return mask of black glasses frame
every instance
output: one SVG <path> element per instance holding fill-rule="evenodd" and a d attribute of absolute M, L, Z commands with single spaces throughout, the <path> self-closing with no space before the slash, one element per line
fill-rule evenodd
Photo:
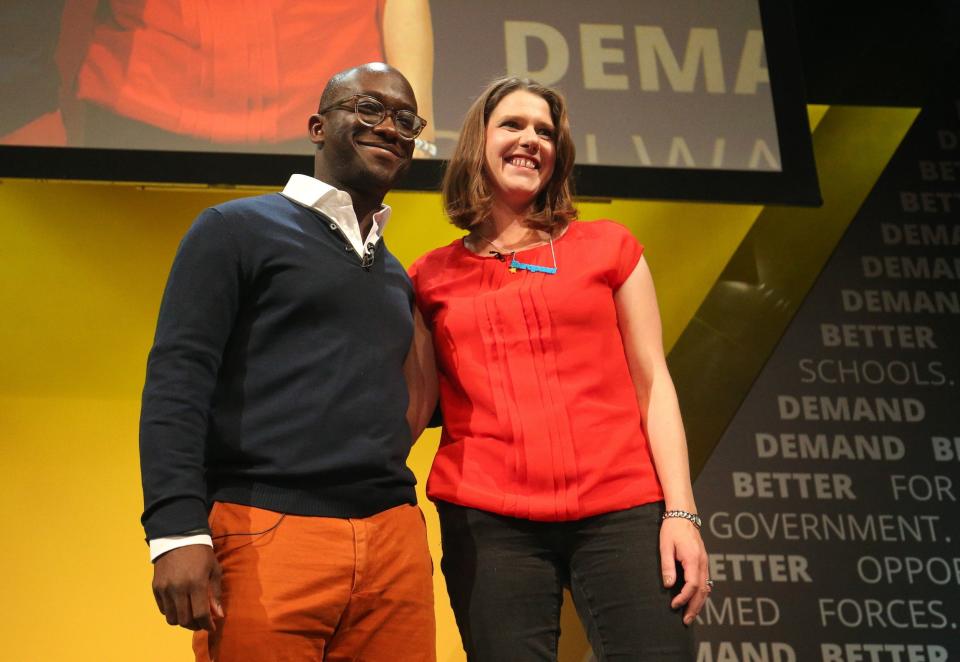
<path fill-rule="evenodd" d="M 376 98 L 368 95 L 356 94 L 338 101 L 318 110 L 318 114 L 323 114 L 331 110 L 352 110 L 361 123 L 371 128 L 377 126 L 385 120 L 388 115 L 392 116 L 399 137 L 404 140 L 411 141 L 418 137 L 428 123 L 424 118 L 409 110 L 389 108 L 383 102 Z M 359 109 L 360 101 L 369 101 L 378 105 L 381 109 L 377 121 L 370 123 L 363 118 Z M 412 135 L 406 136 L 397 121 L 398 117 L 412 117 L 411 122 L 416 124 Z"/>

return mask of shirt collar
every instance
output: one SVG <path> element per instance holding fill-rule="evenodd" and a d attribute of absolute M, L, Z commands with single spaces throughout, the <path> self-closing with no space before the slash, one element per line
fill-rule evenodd
<path fill-rule="evenodd" d="M 333 221 L 350 243 L 358 255 L 362 256 L 378 242 L 382 236 L 392 211 L 388 205 L 382 205 L 380 210 L 373 215 L 371 228 L 365 240 L 361 236 L 359 224 L 350 195 L 313 177 L 300 174 L 292 174 L 281 194 L 295 203 L 316 210 Z"/>

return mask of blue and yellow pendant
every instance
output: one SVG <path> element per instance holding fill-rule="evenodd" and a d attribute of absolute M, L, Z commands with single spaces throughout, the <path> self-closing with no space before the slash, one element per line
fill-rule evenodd
<path fill-rule="evenodd" d="M 509 270 L 511 273 L 515 273 L 519 270 L 523 270 L 533 273 L 557 274 L 557 269 L 556 264 L 552 267 L 538 265 L 519 262 L 513 254 L 512 260 L 509 266 Z"/>
<path fill-rule="evenodd" d="M 526 271 L 532 273 L 542 273 L 550 275 L 556 274 L 558 270 L 556 256 L 552 236 L 549 241 L 553 263 L 552 267 L 526 263 L 519 261 L 516 257 L 516 250 L 510 253 L 511 260 L 508 266 L 509 273 L 516 273 L 519 271 Z M 506 262 L 505 253 L 498 248 L 493 242 L 481 236 L 480 238 L 495 249 L 489 253 L 501 262 Z"/>
<path fill-rule="evenodd" d="M 517 273 L 518 269 L 532 273 L 542 273 L 550 275 L 556 274 L 558 270 L 556 256 L 553 244 L 552 236 L 549 241 L 553 263 L 552 267 L 545 266 L 520 262 L 516 257 L 516 252 L 511 253 L 511 261 L 509 265 L 509 271 L 512 273 Z"/>

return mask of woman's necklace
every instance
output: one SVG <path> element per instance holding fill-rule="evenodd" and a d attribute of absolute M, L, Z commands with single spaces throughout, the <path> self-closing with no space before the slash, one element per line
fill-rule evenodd
<path fill-rule="evenodd" d="M 523 270 L 533 273 L 557 274 L 558 269 L 552 236 L 548 237 L 553 263 L 553 267 L 549 267 L 521 262 L 516 258 L 517 249 L 509 252 L 501 249 L 490 240 L 484 237 L 478 233 L 477 236 L 492 247 L 494 250 L 489 253 L 500 261 L 505 263 L 505 257 L 508 253 L 512 261 L 509 264 L 509 271 L 514 274 L 519 270 Z"/>

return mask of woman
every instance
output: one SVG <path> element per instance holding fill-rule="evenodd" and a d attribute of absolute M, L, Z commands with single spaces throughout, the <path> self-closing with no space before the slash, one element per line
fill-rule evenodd
<path fill-rule="evenodd" d="M 463 239 L 424 255 L 411 268 L 419 309 L 436 355 L 444 429 L 426 490 L 439 510 L 443 543 L 442 568 L 465 649 L 470 660 L 555 660 L 563 586 L 569 586 L 598 659 L 693 660 L 690 625 L 706 599 L 710 584 L 689 473 L 685 439 L 675 392 L 665 363 L 658 310 L 651 277 L 640 246 L 625 228 L 610 221 L 576 222 L 569 189 L 574 153 L 564 101 L 557 92 L 528 80 L 505 78 L 492 83 L 470 109 L 443 184 L 444 203 L 453 223 L 469 232 Z M 422 357 L 414 383 L 430 384 L 430 348 L 422 346 L 411 355 Z M 413 419 L 429 410 L 428 388 L 412 389 Z"/>

